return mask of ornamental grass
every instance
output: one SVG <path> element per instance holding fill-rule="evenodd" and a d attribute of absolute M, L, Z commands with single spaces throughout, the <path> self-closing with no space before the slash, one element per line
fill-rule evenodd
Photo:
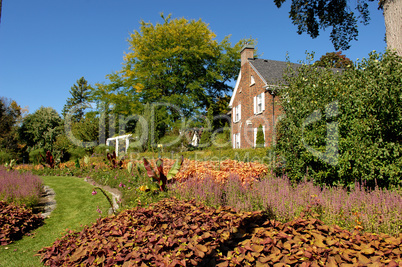
<path fill-rule="evenodd" d="M 23 173 L 13 170 L 8 170 L 0 165 L 0 201 L 4 201 L 8 203 L 23 204 L 29 207 L 33 207 L 38 204 L 39 200 L 41 196 L 42 184 L 42 180 L 37 176 L 29 172 Z"/>

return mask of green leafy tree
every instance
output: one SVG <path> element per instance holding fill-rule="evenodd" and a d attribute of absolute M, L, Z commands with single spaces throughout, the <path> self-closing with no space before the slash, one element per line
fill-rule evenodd
<path fill-rule="evenodd" d="M 305 32 L 315 39 L 319 34 L 320 29 L 324 30 L 328 28 L 332 28 L 330 38 L 336 50 L 340 49 L 345 50 L 349 48 L 351 40 L 357 40 L 358 32 L 358 23 L 359 19 L 366 26 L 370 19 L 368 7 L 368 2 L 374 2 L 374 0 L 367 0 L 357 1 L 355 6 L 357 13 L 352 11 L 353 6 L 346 0 L 340 0 L 336 1 L 330 0 L 291 0 L 291 7 L 289 15 L 294 25 L 298 26 L 297 33 L 301 34 Z M 400 19 L 402 15 L 402 2 L 391 0 L 378 0 L 378 6 L 383 12 L 386 28 L 386 34 L 387 44 L 389 49 L 396 49 L 398 54 L 402 57 L 402 20 Z M 286 0 L 273 0 L 279 9 Z"/>
<path fill-rule="evenodd" d="M 6 98 L 2 97 L 0 100 L 0 149 L 5 153 L 11 153 L 14 157 L 19 151 L 18 145 L 19 141 L 17 129 L 20 118 L 21 118 L 22 110 L 21 108 L 16 102 Z"/>
<path fill-rule="evenodd" d="M 138 122 L 137 122 L 135 130 L 136 148 L 137 148 L 141 151 L 145 151 L 146 149 L 151 148 L 152 133 L 152 129 L 151 125 L 152 121 L 152 110 L 151 106 L 148 102 L 144 107 L 142 114 L 139 118 Z"/>
<path fill-rule="evenodd" d="M 215 41 L 215 35 L 209 28 L 207 24 L 200 20 L 172 19 L 170 15 L 166 17 L 162 14 L 163 23 L 152 24 L 142 21 L 140 29 L 132 34 L 129 39 L 130 50 L 124 58 L 124 66 L 120 73 L 120 78 L 113 76 L 114 80 L 121 85 L 118 90 L 127 93 L 133 102 L 137 100 L 143 103 L 149 103 L 158 102 L 169 103 L 180 109 L 184 116 L 188 116 L 207 108 L 213 102 L 233 89 L 228 83 L 238 75 L 240 67 L 239 63 L 240 57 L 238 52 L 245 40 L 239 41 L 236 45 L 232 46 L 229 41 L 229 37 L 225 37 L 221 42 Z M 168 111 L 171 115 L 169 120 L 174 122 L 179 116 L 172 111 Z"/>
<path fill-rule="evenodd" d="M 96 113 L 94 112 L 89 112 L 87 113 L 86 113 L 84 118 L 79 122 L 75 123 L 73 127 L 73 132 L 76 137 L 80 140 L 84 141 L 85 142 L 90 142 L 95 141 L 98 139 L 99 135 L 99 118 L 98 118 Z"/>
<path fill-rule="evenodd" d="M 314 63 L 317 66 L 324 67 L 337 68 L 341 68 L 345 69 L 354 67 L 354 65 L 352 61 L 344 55 L 343 56 L 341 51 L 337 51 L 339 52 L 329 52 L 324 55 L 318 60 Z"/>
<path fill-rule="evenodd" d="M 260 126 L 257 129 L 256 144 L 256 148 L 263 148 L 265 145 L 265 141 L 263 129 L 262 125 L 258 125 Z"/>
<path fill-rule="evenodd" d="M 27 115 L 23 120 L 19 132 L 20 137 L 26 144 L 30 150 L 37 149 L 41 149 L 53 151 L 53 144 L 56 140 L 57 136 L 63 132 L 62 125 L 62 121 L 58 113 L 53 108 L 49 107 L 41 107 L 32 114 Z"/>
<path fill-rule="evenodd" d="M 334 185 L 336 184 L 351 185 L 356 181 L 365 181 L 368 186 L 374 186 L 377 182 L 379 186 L 402 185 L 402 161 L 400 156 L 402 152 L 402 105 L 400 99 L 402 92 L 402 58 L 391 52 L 387 52 L 382 55 L 372 53 L 369 58 L 358 63 L 356 68 L 337 73 L 330 69 L 318 68 L 312 65 L 305 65 L 299 68 L 297 75 L 288 75 L 287 79 L 288 85 L 280 91 L 282 107 L 286 116 L 280 120 L 277 126 L 277 143 L 276 148 L 284 163 L 284 170 L 294 181 L 301 180 L 307 175 L 317 183 Z"/>
<path fill-rule="evenodd" d="M 225 96 L 219 97 L 217 98 L 216 102 L 211 103 L 211 107 L 213 110 L 213 116 L 214 118 L 212 123 L 213 125 L 213 129 L 223 128 L 225 124 L 229 122 L 230 124 L 230 117 L 227 115 L 230 110 L 229 109 L 229 105 L 231 97 L 227 95 L 223 95 Z"/>
<path fill-rule="evenodd" d="M 211 146 L 211 139 L 212 133 L 211 133 L 213 129 L 212 127 L 213 117 L 213 111 L 212 107 L 210 107 L 207 112 L 207 115 L 204 124 L 200 139 L 199 146 L 201 148 L 206 148 Z"/>
<path fill-rule="evenodd" d="M 81 121 L 84 117 L 86 105 L 90 100 L 90 96 L 92 88 L 84 78 L 85 77 L 81 77 L 77 82 L 77 83 L 72 86 L 70 90 L 71 97 L 67 99 L 67 101 L 63 108 L 62 114 L 65 119 L 67 115 L 71 112 L 71 116 L 72 121 Z"/>

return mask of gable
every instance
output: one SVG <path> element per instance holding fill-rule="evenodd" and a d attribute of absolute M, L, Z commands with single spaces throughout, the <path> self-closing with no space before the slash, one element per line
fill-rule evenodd
<path fill-rule="evenodd" d="M 229 108 L 232 108 L 233 102 L 238 90 L 239 84 L 241 80 L 241 71 L 240 71 L 238 76 L 234 90 L 232 94 L 231 99 L 229 103 Z"/>

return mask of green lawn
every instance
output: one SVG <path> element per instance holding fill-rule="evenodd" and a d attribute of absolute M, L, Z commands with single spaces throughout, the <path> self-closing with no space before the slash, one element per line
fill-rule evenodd
<path fill-rule="evenodd" d="M 95 221 L 99 216 L 97 209 L 98 205 L 104 213 L 101 214 L 106 214 L 109 207 L 107 200 L 102 194 L 92 195 L 93 186 L 86 182 L 82 178 L 70 177 L 58 177 L 49 176 L 45 177 L 41 177 L 46 185 L 50 186 L 55 191 L 57 206 L 43 226 L 34 231 L 35 235 L 32 237 L 25 236 L 23 239 L 6 246 L 0 246 L 0 267 L 11 267 L 16 266 L 20 267 L 43 266 L 40 261 L 40 258 L 34 256 L 40 249 L 46 246 L 50 246 L 55 240 L 64 234 L 66 229 L 77 230 L 81 230 L 83 225 L 88 225 Z"/>

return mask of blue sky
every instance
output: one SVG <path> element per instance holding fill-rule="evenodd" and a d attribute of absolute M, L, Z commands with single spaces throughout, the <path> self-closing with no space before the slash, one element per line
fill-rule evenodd
<path fill-rule="evenodd" d="M 287 52 L 291 61 L 295 62 L 306 59 L 305 51 L 314 52 L 316 59 L 327 52 L 333 52 L 334 48 L 329 39 L 329 30 L 322 32 L 318 38 L 312 39 L 306 34 L 298 35 L 288 16 L 290 0 L 280 10 L 273 4 L 273 0 L 237 1 L 214 1 L 172 0 L 168 1 L 102 0 L 71 0 L 67 1 L 57 0 L 4 0 L 0 28 L 0 96 L 15 100 L 22 108 L 28 106 L 31 114 L 41 106 L 52 107 L 60 113 L 70 94 L 69 90 L 82 75 L 92 85 L 98 82 L 105 82 L 105 75 L 120 70 L 124 52 L 128 51 L 127 39 L 130 33 L 139 29 L 141 20 L 153 23 L 161 22 L 160 13 L 172 14 L 172 18 L 183 17 L 187 19 L 200 19 L 209 24 L 210 29 L 216 33 L 218 42 L 230 34 L 232 44 L 243 38 L 251 37 L 258 40 L 257 49 L 262 58 L 285 61 Z M 367 56 L 373 50 L 384 52 L 386 45 L 384 41 L 385 29 L 383 17 L 375 3 L 370 3 L 371 19 L 369 26 L 360 25 L 358 41 L 353 41 L 350 49 L 342 52 L 353 61 Z"/>

